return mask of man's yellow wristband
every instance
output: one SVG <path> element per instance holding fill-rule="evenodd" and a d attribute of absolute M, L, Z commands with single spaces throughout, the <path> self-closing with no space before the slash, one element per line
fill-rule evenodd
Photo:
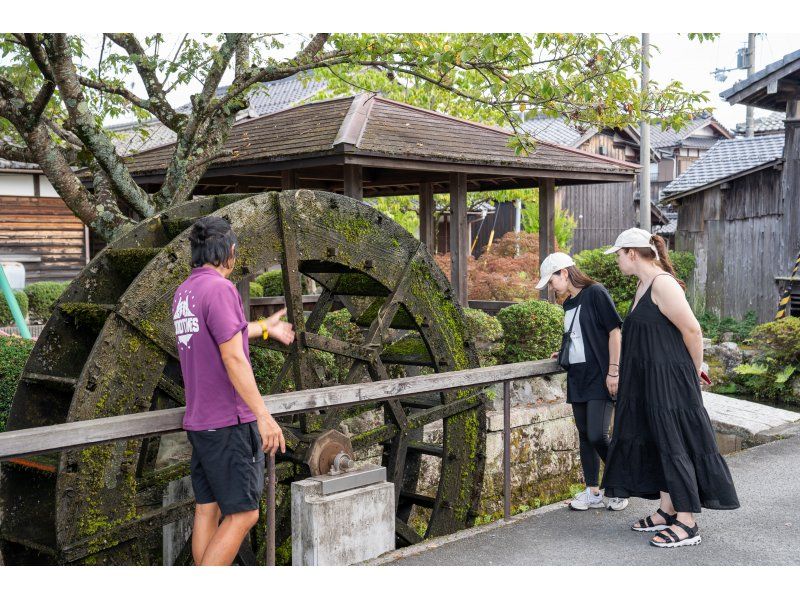
<path fill-rule="evenodd" d="M 262 338 L 264 341 L 268 340 L 269 333 L 268 332 L 266 321 L 265 319 L 260 319 L 259 322 L 260 325 L 262 330 Z"/>

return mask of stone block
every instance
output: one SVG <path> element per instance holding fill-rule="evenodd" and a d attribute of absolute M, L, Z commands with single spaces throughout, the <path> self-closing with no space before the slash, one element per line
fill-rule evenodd
<path fill-rule="evenodd" d="M 311 477 L 291 484 L 292 565 L 329 565 L 340 566 L 354 564 L 380 555 L 395 548 L 394 485 L 388 481 L 325 496 L 322 492 L 321 482 Z"/>

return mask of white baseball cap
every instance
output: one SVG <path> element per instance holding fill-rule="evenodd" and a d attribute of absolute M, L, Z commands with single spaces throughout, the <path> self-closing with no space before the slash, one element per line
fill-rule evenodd
<path fill-rule="evenodd" d="M 536 285 L 536 289 L 540 290 L 545 288 L 553 274 L 565 268 L 576 264 L 568 254 L 557 252 L 549 255 L 542 261 L 540 268 L 540 280 Z"/>
<path fill-rule="evenodd" d="M 658 253 L 654 244 L 651 243 L 652 233 L 646 230 L 638 228 L 631 228 L 622 232 L 617 238 L 612 246 L 603 253 L 608 254 L 615 253 L 623 248 L 643 248 L 648 247 L 652 249 L 655 255 L 655 259 L 658 259 Z"/>

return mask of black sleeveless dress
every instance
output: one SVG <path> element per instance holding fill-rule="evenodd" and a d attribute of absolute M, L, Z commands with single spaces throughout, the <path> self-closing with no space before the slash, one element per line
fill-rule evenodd
<path fill-rule="evenodd" d="M 651 299 L 652 283 L 623 323 L 620 381 L 612 437 L 602 483 L 606 496 L 626 498 L 632 496 L 658 500 L 660 491 L 668 492 L 677 512 L 700 512 L 702 507 L 713 509 L 734 509 L 740 506 L 728 467 L 718 450 L 711 422 L 703 405 L 699 381 L 694 364 L 677 327 L 665 317 Z"/>

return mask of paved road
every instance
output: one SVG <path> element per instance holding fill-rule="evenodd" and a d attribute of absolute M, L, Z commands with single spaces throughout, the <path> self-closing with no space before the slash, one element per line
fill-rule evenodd
<path fill-rule="evenodd" d="M 774 565 L 800 565 L 800 549 L 796 540 L 800 530 L 800 435 L 733 454 L 727 457 L 742 507 L 733 511 L 705 511 L 697 517 L 703 541 L 699 546 L 660 550 L 648 545 L 651 535 L 629 531 L 631 522 L 649 513 L 656 506 L 654 502 L 634 499 L 625 511 L 592 510 L 587 512 L 572 512 L 568 508 L 552 505 L 518 518 L 513 524 L 499 526 L 493 525 L 485 532 L 468 531 L 452 542 L 437 539 L 427 543 L 437 545 L 422 551 L 414 546 L 406 557 L 403 551 L 392 553 L 376 564 L 405 565 Z"/>

